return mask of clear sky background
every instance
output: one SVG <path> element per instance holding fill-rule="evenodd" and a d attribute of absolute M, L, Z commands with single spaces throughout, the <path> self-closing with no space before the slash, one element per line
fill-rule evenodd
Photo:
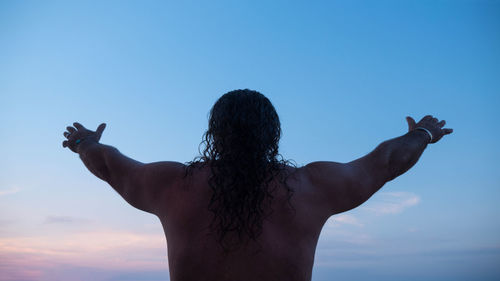
<path fill-rule="evenodd" d="M 119 148 L 124 154 L 144 162 L 167 160 L 186 162 L 195 158 L 207 121 L 207 113 L 218 97 L 228 91 L 241 88 L 256 89 L 270 98 L 280 115 L 284 134 L 281 143 L 281 154 L 301 165 L 317 160 L 350 161 L 371 151 L 379 143 L 407 132 L 406 115 L 419 119 L 428 113 L 445 120 L 455 133 L 428 147 L 414 169 L 388 184 L 360 208 L 331 218 L 321 234 L 316 253 L 313 280 L 500 280 L 500 164 L 499 134 L 500 78 L 500 1 L 398 1 L 8 1 L 0 2 L 0 265 L 0 280 L 169 280 L 165 238 L 159 220 L 126 204 L 113 189 L 87 171 L 77 156 L 61 146 L 64 128 L 75 120 L 94 130 L 101 121 L 108 124 L 101 141 Z"/>

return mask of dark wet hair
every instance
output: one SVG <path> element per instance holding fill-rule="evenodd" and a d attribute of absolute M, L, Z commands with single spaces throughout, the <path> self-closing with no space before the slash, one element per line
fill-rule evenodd
<path fill-rule="evenodd" d="M 209 180 L 209 185 L 213 191 L 208 208 L 214 215 L 210 227 L 216 234 L 219 242 L 225 250 L 250 239 L 256 241 L 262 232 L 263 221 L 272 211 L 269 204 L 273 199 L 272 193 L 279 185 L 270 185 L 273 179 L 278 178 L 286 189 L 289 203 L 293 192 L 286 182 L 287 175 L 286 170 L 287 165 L 294 165 L 289 161 L 285 160 L 278 152 L 281 129 L 279 118 L 275 109 L 267 97 L 256 91 L 246 89 L 232 91 L 225 94 L 217 100 L 210 112 L 208 129 L 203 136 L 201 155 L 188 164 L 188 168 L 198 165 L 209 165 L 211 172 Z M 236 241 L 229 242 L 225 239 L 230 232 L 236 234 Z"/>

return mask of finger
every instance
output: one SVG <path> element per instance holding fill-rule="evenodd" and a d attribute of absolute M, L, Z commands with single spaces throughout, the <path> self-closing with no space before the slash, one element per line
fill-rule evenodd
<path fill-rule="evenodd" d="M 447 121 L 443 120 L 438 123 L 436 125 L 442 128 L 446 123 L 446 122 Z"/>
<path fill-rule="evenodd" d="M 444 135 L 451 134 L 453 131 L 453 129 L 449 128 L 445 128 L 443 129 L 442 130 Z"/>
<path fill-rule="evenodd" d="M 79 123 L 78 122 L 74 122 L 76 123 L 73 123 L 74 127 L 78 129 L 78 130 L 85 129 L 85 127 Z"/>
<path fill-rule="evenodd" d="M 65 132 L 62 134 L 67 138 L 69 138 L 70 134 L 71 133 Z"/>
<path fill-rule="evenodd" d="M 413 130 L 415 128 L 416 124 L 415 120 L 412 117 L 408 116 L 406 118 L 408 125 L 408 127 L 409 131 Z"/>
<path fill-rule="evenodd" d="M 63 141 L 62 144 L 63 147 L 67 147 L 68 145 L 68 141 Z"/>
<path fill-rule="evenodd" d="M 436 118 L 432 118 L 432 121 L 435 123 L 439 122 L 438 121 L 438 119 Z"/>
<path fill-rule="evenodd" d="M 100 137 L 102 134 L 102 133 L 106 127 L 106 125 L 107 124 L 103 123 L 99 125 L 96 131 L 96 132 Z"/>
<path fill-rule="evenodd" d="M 77 130 L 73 127 L 69 126 L 67 127 L 66 128 L 69 133 L 73 133 Z"/>
<path fill-rule="evenodd" d="M 427 115 L 423 117 L 422 120 L 428 120 L 432 119 L 432 115 Z"/>

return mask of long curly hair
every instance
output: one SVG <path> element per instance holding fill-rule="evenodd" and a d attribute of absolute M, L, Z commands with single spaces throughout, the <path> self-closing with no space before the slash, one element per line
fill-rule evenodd
<path fill-rule="evenodd" d="M 249 240 L 256 241 L 262 232 L 263 220 L 273 212 L 270 204 L 274 197 L 272 193 L 279 186 L 286 188 L 289 205 L 293 190 L 285 183 L 288 176 L 286 170 L 287 165 L 296 166 L 290 161 L 286 160 L 278 153 L 281 125 L 275 109 L 267 97 L 256 91 L 245 89 L 231 91 L 225 94 L 217 100 L 210 112 L 208 129 L 205 133 L 200 147 L 204 146 L 197 158 L 188 164 L 188 169 L 200 165 L 209 165 L 211 172 L 209 184 L 213 192 L 208 208 L 214 215 L 210 227 L 217 235 L 218 242 L 226 250 Z M 236 240 L 225 241 L 229 233 L 236 233 Z M 283 185 L 271 184 L 273 179 L 278 179 Z"/>

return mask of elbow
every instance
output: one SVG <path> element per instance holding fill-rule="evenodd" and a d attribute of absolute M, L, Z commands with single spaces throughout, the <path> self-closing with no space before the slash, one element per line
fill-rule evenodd
<path fill-rule="evenodd" d="M 380 185 L 380 187 L 387 182 L 392 180 L 407 171 L 413 160 L 413 157 L 407 146 L 394 145 L 389 141 L 385 141 L 378 146 L 375 151 L 376 155 L 377 163 L 379 174 L 379 178 L 382 179 L 381 182 L 377 182 L 376 185 Z"/>
<path fill-rule="evenodd" d="M 395 151 L 394 156 L 390 157 L 389 163 L 387 164 L 388 166 L 388 170 L 387 181 L 390 181 L 403 174 L 410 169 L 410 168 L 415 163 L 414 159 L 411 154 L 405 151 Z"/>
<path fill-rule="evenodd" d="M 376 181 L 377 180 L 372 180 L 370 181 L 365 183 L 361 186 L 359 190 L 360 190 L 359 194 L 356 199 L 356 207 L 361 205 L 368 200 L 379 190 L 384 186 L 387 181 L 386 180 L 382 180 Z"/>
<path fill-rule="evenodd" d="M 364 203 L 385 184 L 385 181 L 376 182 L 368 179 L 349 187 L 345 198 L 350 198 L 346 202 L 347 204 L 342 208 L 341 212 L 349 211 L 356 208 L 360 206 Z"/>

